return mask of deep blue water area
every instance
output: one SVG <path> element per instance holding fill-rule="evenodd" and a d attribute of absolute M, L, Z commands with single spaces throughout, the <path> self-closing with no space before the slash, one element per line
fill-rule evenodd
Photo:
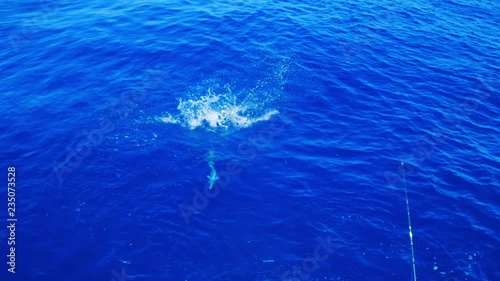
<path fill-rule="evenodd" d="M 417 280 L 500 280 L 500 109 L 499 90 L 500 56 L 500 2 L 492 0 L 338 1 L 211 0 L 205 1 L 127 1 L 5 0 L 0 9 L 1 136 L 0 247 L 0 280 L 100 280 L 105 281 L 196 280 L 414 280 L 409 230 L 411 226 Z M 406 186 L 411 217 L 409 222 L 405 193 Z M 15 199 L 15 213 L 7 204 Z"/>

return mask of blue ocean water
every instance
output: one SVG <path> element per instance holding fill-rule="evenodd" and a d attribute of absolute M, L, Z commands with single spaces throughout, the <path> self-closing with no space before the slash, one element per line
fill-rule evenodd
<path fill-rule="evenodd" d="M 150 1 L 6 1 L 0 9 L 1 103 L 1 167 L 5 176 L 1 191 L 0 280 L 109 280 L 412 280 L 413 273 L 404 182 L 408 191 L 417 280 L 500 280 L 500 102 L 498 98 L 500 54 L 500 1 L 431 0 L 281 1 L 269 0 Z M 10 255 L 7 203 L 7 167 L 15 167 L 15 274 L 8 272 Z M 218 178 L 210 189 L 208 177 L 214 170 Z"/>

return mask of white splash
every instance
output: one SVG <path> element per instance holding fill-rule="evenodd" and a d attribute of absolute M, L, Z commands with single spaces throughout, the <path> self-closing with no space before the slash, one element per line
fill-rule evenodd
<path fill-rule="evenodd" d="M 291 63 L 285 58 L 273 59 L 264 57 L 262 62 L 263 68 L 270 72 L 268 76 L 262 76 L 256 81 L 233 81 L 233 87 L 229 84 L 222 84 L 218 77 L 201 81 L 200 84 L 188 88 L 188 93 L 179 99 L 176 113 L 168 112 L 157 118 L 161 122 L 179 125 L 193 130 L 199 128 L 212 131 L 224 130 L 231 131 L 249 127 L 256 123 L 269 120 L 279 112 L 276 108 L 282 103 L 283 86 L 287 80 L 286 75 Z M 256 69 L 261 69 L 256 63 Z M 246 77 L 243 73 L 240 77 Z"/>
<path fill-rule="evenodd" d="M 162 122 L 166 123 L 170 123 L 175 124 L 179 123 L 179 122 L 175 117 L 168 113 L 167 115 L 159 118 Z"/>
<path fill-rule="evenodd" d="M 227 92 L 219 94 L 213 92 L 210 88 L 205 95 L 198 97 L 192 97 L 186 100 L 180 99 L 177 108 L 180 114 L 174 115 L 168 113 L 158 119 L 164 123 L 181 124 L 191 129 L 195 129 L 199 127 L 204 127 L 212 130 L 218 128 L 228 129 L 233 128 L 244 128 L 249 127 L 258 122 L 269 120 L 274 115 L 280 113 L 276 109 L 265 109 L 264 104 L 255 103 L 249 99 L 238 100 L 227 87 Z"/>

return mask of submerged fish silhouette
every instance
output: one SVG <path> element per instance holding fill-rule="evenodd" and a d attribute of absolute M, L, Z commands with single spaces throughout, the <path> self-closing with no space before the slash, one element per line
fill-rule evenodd
<path fill-rule="evenodd" d="M 215 170 L 216 169 L 212 169 L 210 175 L 207 175 L 207 177 L 209 180 L 209 189 L 212 189 L 214 184 L 219 178 Z"/>
<path fill-rule="evenodd" d="M 210 149 L 208 155 L 208 166 L 209 166 L 211 170 L 210 175 L 206 175 L 209 180 L 209 189 L 212 189 L 214 184 L 219 178 L 217 175 L 217 173 L 214 166 L 214 150 L 212 149 Z"/>

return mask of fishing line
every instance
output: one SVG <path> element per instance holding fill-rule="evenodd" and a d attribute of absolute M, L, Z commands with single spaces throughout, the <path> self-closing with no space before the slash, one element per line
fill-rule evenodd
<path fill-rule="evenodd" d="M 416 265 L 414 251 L 414 247 L 412 229 L 410 211 L 408 195 L 406 181 L 405 169 L 404 164 L 402 161 L 401 164 L 403 167 L 403 178 L 405 194 L 407 211 L 409 230 L 409 235 L 410 239 L 411 251 L 413 270 L 413 280 L 415 281 L 417 280 L 416 273 Z"/>

